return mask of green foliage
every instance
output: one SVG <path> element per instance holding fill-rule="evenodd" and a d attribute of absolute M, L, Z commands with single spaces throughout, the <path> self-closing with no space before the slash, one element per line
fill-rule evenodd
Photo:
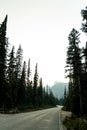
<path fill-rule="evenodd" d="M 66 104 L 65 102 L 64 107 L 67 110 L 71 110 L 72 112 L 78 116 L 83 116 L 87 114 L 87 41 L 86 44 L 85 48 L 79 48 L 79 42 L 80 44 L 79 36 L 80 36 L 79 32 L 74 29 L 72 29 L 71 33 L 70 33 L 68 38 L 69 42 L 69 46 L 67 51 L 66 68 L 67 76 L 69 79 L 69 90 L 67 94 L 67 98 L 65 97 Z M 81 14 L 83 18 L 82 29 L 83 32 L 87 33 L 87 7 L 81 11 Z"/>
<path fill-rule="evenodd" d="M 80 121 L 79 126 L 79 130 L 87 130 L 87 121 Z"/>
<path fill-rule="evenodd" d="M 74 29 L 72 29 L 71 33 L 70 33 L 68 38 L 69 40 L 69 45 L 67 53 L 67 59 L 66 61 L 68 70 L 67 68 L 66 71 L 68 72 L 68 76 L 70 81 L 69 82 L 69 92 L 66 99 L 65 100 L 66 104 L 65 102 L 65 105 L 67 109 L 71 109 L 72 112 L 79 115 L 79 114 L 81 111 L 81 107 L 82 103 L 81 105 L 82 102 L 80 92 L 81 94 L 81 75 L 82 71 L 81 56 L 81 52 L 79 46 L 79 41 L 80 43 L 79 36 L 80 35 L 78 31 Z M 77 104 L 77 108 L 76 106 Z"/>
<path fill-rule="evenodd" d="M 79 120 L 76 118 L 73 117 L 69 118 L 71 117 L 66 117 L 63 123 L 64 123 L 64 124 L 67 128 L 67 130 L 73 130 L 71 129 L 75 130 L 79 130 Z"/>
<path fill-rule="evenodd" d="M 67 130 L 73 130 L 71 129 L 76 130 L 87 130 L 87 121 L 83 120 L 80 119 L 75 116 L 72 115 L 71 117 L 66 117 L 64 121 L 63 122 L 64 124 L 67 128 Z"/>

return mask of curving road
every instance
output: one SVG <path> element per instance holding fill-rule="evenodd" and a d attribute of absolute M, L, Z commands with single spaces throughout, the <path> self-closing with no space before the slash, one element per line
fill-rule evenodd
<path fill-rule="evenodd" d="M 0 130 L 63 130 L 62 128 L 60 116 L 60 108 L 56 107 L 56 108 L 47 109 L 38 111 L 25 113 L 15 114 L 8 115 L 0 114 Z"/>

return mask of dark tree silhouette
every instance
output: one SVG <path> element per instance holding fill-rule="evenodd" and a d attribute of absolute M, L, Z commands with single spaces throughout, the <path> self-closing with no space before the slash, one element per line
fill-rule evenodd
<path fill-rule="evenodd" d="M 43 104 L 43 87 L 42 78 L 40 78 L 38 90 L 38 102 L 39 106 L 42 106 Z"/>
<path fill-rule="evenodd" d="M 14 50 L 14 46 L 13 46 L 11 51 L 9 55 L 8 64 L 7 75 L 8 73 L 7 77 L 9 86 L 9 94 L 11 103 L 11 107 L 14 108 L 16 103 L 15 98 L 16 100 L 16 92 L 17 94 L 15 83 L 15 61 L 14 52 L 15 54 Z"/>
<path fill-rule="evenodd" d="M 33 108 L 37 107 L 37 108 L 53 106 L 57 103 L 57 99 L 54 96 L 50 88 L 50 91 L 45 91 L 45 87 L 43 87 L 42 78 L 39 79 L 37 67 L 37 65 L 36 63 L 34 77 L 33 82 L 30 77 L 31 75 L 30 62 L 30 58 L 28 62 L 28 67 L 26 67 L 26 63 L 25 60 L 22 66 L 23 55 L 23 51 L 21 47 L 21 45 L 19 45 L 19 47 L 16 53 L 15 52 L 14 47 L 13 45 L 12 49 L 8 55 L 7 56 L 8 46 L 8 40 L 6 37 L 6 30 L 7 18 L 7 14 L 4 20 L 0 26 L 0 111 L 6 112 L 7 111 L 11 109 L 11 111 L 16 112 L 17 109 L 22 110 L 20 109 Z M 39 80 L 39 84 L 38 82 Z"/>
<path fill-rule="evenodd" d="M 23 55 L 23 51 L 21 47 L 21 46 L 20 44 L 16 54 L 16 66 L 15 70 L 16 74 L 16 78 L 19 79 L 21 78 L 21 71 L 22 63 Z"/>
<path fill-rule="evenodd" d="M 6 108 L 6 101 L 7 103 L 6 98 L 7 96 L 6 91 L 9 91 L 5 89 L 7 89 L 6 84 L 6 64 L 7 50 L 8 42 L 6 36 L 6 32 L 7 26 L 6 28 L 7 22 L 7 14 L 4 20 L 0 26 L 0 106 L 3 107 L 3 110 L 5 106 Z"/>
<path fill-rule="evenodd" d="M 22 105 L 23 105 L 27 102 L 25 101 L 26 99 L 26 89 L 25 91 L 26 87 L 26 62 L 24 60 L 22 72 L 19 84 L 18 92 L 18 96 L 17 99 L 18 97 L 18 102 L 19 106 Z"/>
<path fill-rule="evenodd" d="M 71 86 L 69 86 L 71 92 L 70 93 L 72 92 L 72 105 L 71 109 L 72 107 L 72 112 L 78 115 L 81 114 L 82 114 L 82 103 L 81 88 L 81 75 L 82 71 L 81 56 L 81 51 L 79 47 L 80 40 L 79 39 L 79 35 L 80 35 L 78 31 L 74 29 L 72 29 L 71 33 L 70 33 L 68 38 L 69 40 L 69 45 L 67 53 L 67 61 L 66 61 L 68 69 L 66 70 L 69 71 L 69 75 L 67 76 L 70 78 L 70 82 Z M 78 106 L 76 109 L 76 103 L 77 105 L 78 103 L 77 107 Z"/>
<path fill-rule="evenodd" d="M 33 85 L 33 104 L 34 106 L 38 106 L 38 94 L 37 96 L 38 92 L 37 94 L 38 81 L 38 76 L 37 65 L 36 63 L 35 70 L 34 78 Z"/>
<path fill-rule="evenodd" d="M 32 94 L 32 81 L 30 79 L 31 74 L 30 63 L 30 58 L 28 62 L 27 77 L 27 104 L 30 106 L 32 106 L 32 97 L 33 99 Z"/>
<path fill-rule="evenodd" d="M 81 10 L 81 14 L 83 18 L 82 28 L 81 28 L 83 32 L 87 33 L 87 6 L 85 9 Z"/>
<path fill-rule="evenodd" d="M 20 82 L 21 78 L 22 70 L 21 71 L 22 66 L 23 52 L 22 47 L 21 49 L 21 45 L 19 45 L 19 47 L 16 53 L 16 57 L 15 70 L 15 80 L 16 92 L 17 90 L 16 95 L 17 93 L 16 102 L 16 106 L 20 105 L 18 104 L 19 100 L 18 102 L 19 98 L 18 100 L 19 95 L 18 97 L 18 93 L 20 86 Z"/>

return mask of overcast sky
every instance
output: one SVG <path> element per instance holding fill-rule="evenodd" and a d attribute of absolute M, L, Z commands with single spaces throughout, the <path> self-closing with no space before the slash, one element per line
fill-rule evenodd
<path fill-rule="evenodd" d="M 7 35 L 7 37 L 9 37 L 10 46 L 14 45 L 16 49 L 18 48 L 19 44 L 21 44 L 23 49 L 24 60 L 28 61 L 29 57 L 31 59 L 31 63 L 32 77 L 33 79 L 34 68 L 36 63 L 38 63 L 38 68 L 39 76 L 43 78 L 43 83 L 51 85 L 56 81 L 66 82 L 67 81 L 64 77 L 65 73 L 64 74 L 64 70 L 66 55 L 66 49 L 68 45 L 68 36 L 73 27 L 80 31 L 82 19 L 81 14 L 81 9 L 85 9 L 87 5 L 87 0 L 0 0 L 0 23 L 2 22 L 6 14 L 8 14 Z M 85 39 L 85 35 L 83 34 L 81 38 L 81 39 Z"/>

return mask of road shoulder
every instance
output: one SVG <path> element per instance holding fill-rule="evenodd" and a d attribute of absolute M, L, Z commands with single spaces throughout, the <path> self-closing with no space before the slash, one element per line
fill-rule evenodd
<path fill-rule="evenodd" d="M 71 116 L 71 112 L 69 112 L 61 110 L 61 116 L 62 126 L 63 130 L 67 130 L 67 129 L 63 123 L 63 122 L 66 117 L 70 117 Z"/>

